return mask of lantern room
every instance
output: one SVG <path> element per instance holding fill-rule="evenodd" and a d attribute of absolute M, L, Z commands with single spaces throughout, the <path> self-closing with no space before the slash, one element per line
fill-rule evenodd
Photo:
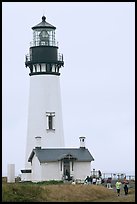
<path fill-rule="evenodd" d="M 57 42 L 55 40 L 55 31 L 56 27 L 55 27 L 50 24 L 46 22 L 46 18 L 44 15 L 42 18 L 42 22 L 37 25 L 33 27 L 32 26 L 33 32 L 33 42 L 31 42 L 31 46 L 57 46 Z"/>
<path fill-rule="evenodd" d="M 58 43 L 56 42 L 55 35 L 55 29 L 57 28 L 47 22 L 46 21 L 46 17 L 44 16 L 42 16 L 42 22 L 33 27 L 32 26 L 33 34 L 33 41 L 30 43 L 29 54 L 26 55 L 26 59 L 25 63 L 26 67 L 29 67 L 30 71 L 29 75 L 49 74 L 56 75 L 60 75 L 60 71 L 59 73 L 61 67 L 64 66 L 63 55 L 64 54 L 58 53 Z"/>

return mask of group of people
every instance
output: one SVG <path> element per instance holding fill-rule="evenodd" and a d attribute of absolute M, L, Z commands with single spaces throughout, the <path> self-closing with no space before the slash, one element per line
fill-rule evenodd
<path fill-rule="evenodd" d="M 129 183 L 127 179 L 126 178 L 125 176 L 123 181 L 120 181 L 120 179 L 117 180 L 115 184 L 117 195 L 120 196 L 120 191 L 123 184 L 123 186 L 125 195 L 129 194 L 128 193 Z M 101 179 L 101 174 L 97 179 L 94 175 L 93 177 L 91 176 L 87 176 L 85 180 L 85 183 L 88 184 L 99 184 L 103 183 L 103 179 Z M 112 189 L 111 182 L 112 182 L 112 178 L 108 178 L 106 182 L 107 182 L 107 188 Z"/>
<path fill-rule="evenodd" d="M 96 177 L 88 176 L 87 176 L 85 180 L 85 183 L 88 184 L 94 184 L 95 185 L 97 181 Z"/>
<path fill-rule="evenodd" d="M 117 180 L 115 184 L 116 189 L 118 197 L 120 194 L 120 192 L 122 184 L 123 184 L 123 186 L 125 194 L 126 196 L 128 193 L 128 185 L 129 183 L 127 179 L 126 181 L 126 177 L 125 177 L 122 183 L 119 178 L 118 180 Z M 107 181 L 107 188 L 112 189 L 111 185 L 112 179 L 113 178 L 108 178 Z"/>
<path fill-rule="evenodd" d="M 129 183 L 127 179 L 126 181 L 126 177 L 125 177 L 123 182 L 121 182 L 118 178 L 118 180 L 115 185 L 116 186 L 117 194 L 119 197 L 120 195 L 121 186 L 123 183 L 124 187 L 124 191 L 126 196 L 128 193 L 128 185 Z"/>
<path fill-rule="evenodd" d="M 85 180 L 85 183 L 88 184 L 95 184 L 93 185 L 97 184 L 101 184 L 103 180 L 102 181 L 101 175 L 102 177 L 102 174 L 100 170 L 98 170 L 98 176 L 96 177 L 95 175 L 91 176 L 87 176 Z"/>
<path fill-rule="evenodd" d="M 85 180 L 85 183 L 90 184 L 95 184 L 93 185 L 97 184 L 101 184 L 102 182 L 102 177 L 101 179 L 102 174 L 100 170 L 98 170 L 98 176 L 92 175 L 94 176 L 87 176 Z"/>

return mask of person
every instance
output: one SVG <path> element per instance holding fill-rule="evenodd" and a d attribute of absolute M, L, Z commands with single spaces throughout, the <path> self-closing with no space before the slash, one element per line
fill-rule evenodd
<path fill-rule="evenodd" d="M 96 183 L 97 185 L 101 184 L 101 178 L 98 177 Z"/>
<path fill-rule="evenodd" d="M 89 183 L 92 184 L 92 176 L 90 176 L 89 179 Z"/>
<path fill-rule="evenodd" d="M 99 178 L 101 178 L 102 174 L 100 170 L 98 170 Z"/>
<path fill-rule="evenodd" d="M 126 196 L 128 193 L 128 184 L 125 183 L 124 186 L 124 190 Z"/>
<path fill-rule="evenodd" d="M 110 177 L 108 177 L 107 182 L 107 188 L 109 188 L 110 190 L 111 186 L 112 178 Z"/>
<path fill-rule="evenodd" d="M 85 183 L 88 184 L 89 182 L 89 176 L 87 176 L 85 180 Z"/>
<path fill-rule="evenodd" d="M 101 179 L 101 184 L 105 183 L 105 179 Z"/>
<path fill-rule="evenodd" d="M 66 179 L 66 180 L 70 180 L 70 175 L 67 169 L 66 170 L 66 177 L 65 175 Z"/>
<path fill-rule="evenodd" d="M 124 191 L 126 196 L 128 193 L 128 183 L 129 185 L 128 179 L 127 181 L 125 176 L 123 183 L 124 185 Z"/>
<path fill-rule="evenodd" d="M 115 185 L 116 187 L 117 195 L 120 196 L 120 194 L 121 184 L 122 184 L 119 179 L 118 179 Z"/>
<path fill-rule="evenodd" d="M 92 181 L 92 185 L 93 183 L 95 186 L 97 179 L 96 181 L 96 177 L 93 177 Z"/>

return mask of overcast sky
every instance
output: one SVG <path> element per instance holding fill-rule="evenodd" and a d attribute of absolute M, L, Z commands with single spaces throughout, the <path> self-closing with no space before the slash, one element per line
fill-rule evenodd
<path fill-rule="evenodd" d="M 118 172 L 134 174 L 135 162 L 135 2 L 129 2 L 39 2 L 3 2 L 2 5 L 2 118 L 2 171 L 3 175 L 7 175 L 7 164 L 11 163 L 15 163 L 16 175 L 20 174 L 20 170 L 25 168 L 25 154 L 27 130 L 28 105 L 29 93 L 29 71 L 25 66 L 25 55 L 29 50 L 30 42 L 33 38 L 33 32 L 31 27 L 41 22 L 41 18 L 44 14 L 48 23 L 53 24 L 56 28 L 56 38 L 59 43 L 59 52 L 64 54 L 64 66 L 61 70 L 60 78 L 63 120 L 63 124 L 65 143 L 65 147 L 79 147 L 79 136 L 86 136 L 85 143 L 95 160 L 91 164 L 91 171 L 93 168 L 109 173 Z"/>

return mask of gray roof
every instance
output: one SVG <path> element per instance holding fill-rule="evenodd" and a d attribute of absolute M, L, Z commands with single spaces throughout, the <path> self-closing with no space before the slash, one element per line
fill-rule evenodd
<path fill-rule="evenodd" d="M 90 153 L 88 149 L 84 148 L 45 148 L 47 149 L 35 148 L 37 149 L 33 149 L 29 158 L 28 161 L 31 162 L 34 155 L 35 154 L 41 163 L 54 161 L 58 161 L 62 159 L 68 157 L 66 158 L 70 157 L 77 160 L 78 161 L 93 161 L 94 159 Z"/>
<path fill-rule="evenodd" d="M 57 28 L 47 22 L 46 23 L 46 18 L 44 15 L 42 18 L 42 22 L 33 27 L 32 28 L 32 29 L 43 28 L 50 28 L 55 29 Z"/>

